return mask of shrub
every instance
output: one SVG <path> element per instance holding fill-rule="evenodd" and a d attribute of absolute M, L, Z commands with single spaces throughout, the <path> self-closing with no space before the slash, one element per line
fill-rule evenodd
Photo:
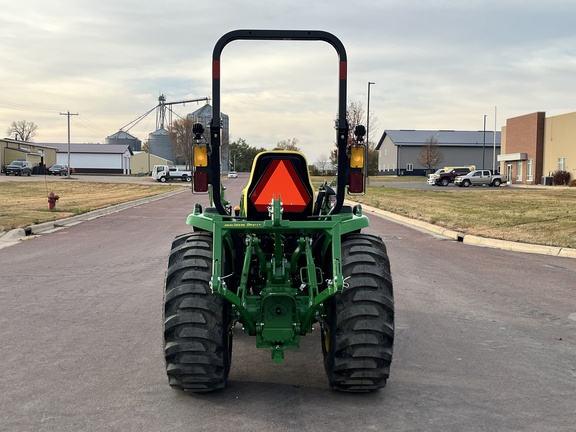
<path fill-rule="evenodd" d="M 560 186 L 569 184 L 570 178 L 570 173 L 566 171 L 561 171 L 559 170 L 554 172 L 552 176 L 553 184 L 554 185 L 560 185 Z"/>
<path fill-rule="evenodd" d="M 568 185 L 570 187 L 576 187 L 576 179 L 574 179 L 570 181 Z"/>

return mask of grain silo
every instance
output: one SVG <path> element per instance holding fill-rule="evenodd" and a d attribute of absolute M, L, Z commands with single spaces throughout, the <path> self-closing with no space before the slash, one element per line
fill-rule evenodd
<path fill-rule="evenodd" d="M 130 147 L 132 151 L 142 151 L 142 143 L 139 139 L 128 133 L 121 130 L 105 138 L 105 144 L 118 144 L 131 146 Z"/>
<path fill-rule="evenodd" d="M 150 133 L 148 138 L 149 148 L 150 153 L 157 156 L 168 160 L 173 162 L 175 161 L 174 150 L 174 146 L 171 140 L 170 140 L 168 131 L 164 128 L 160 128 L 154 132 Z"/>

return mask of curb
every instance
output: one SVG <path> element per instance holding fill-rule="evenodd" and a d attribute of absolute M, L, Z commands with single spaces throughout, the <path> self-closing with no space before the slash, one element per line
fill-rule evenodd
<path fill-rule="evenodd" d="M 84 214 L 42 223 L 22 228 L 13 229 L 4 233 L 0 232 L 0 249 L 19 243 L 21 241 L 34 235 L 51 233 L 94 219 L 146 203 L 156 201 L 174 195 L 188 191 L 188 187 L 127 202 L 118 204 L 88 212 Z"/>
<path fill-rule="evenodd" d="M 361 204 L 363 209 L 376 215 L 396 221 L 412 227 L 417 227 L 462 243 L 476 246 L 492 248 L 517 252 L 556 256 L 576 259 L 576 249 L 523 243 L 487 238 L 461 233 L 422 221 L 416 220 L 372 207 L 367 205 Z"/>

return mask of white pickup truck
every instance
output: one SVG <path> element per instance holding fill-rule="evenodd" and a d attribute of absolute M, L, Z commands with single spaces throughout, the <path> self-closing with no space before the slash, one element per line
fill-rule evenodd
<path fill-rule="evenodd" d="M 167 181 L 174 180 L 179 180 L 183 181 L 190 182 L 192 178 L 192 175 L 190 171 L 186 171 L 180 170 L 176 167 L 170 167 L 166 165 L 155 165 L 152 171 L 151 177 L 158 181 L 163 183 Z"/>
<path fill-rule="evenodd" d="M 499 174 L 494 174 L 489 170 L 475 170 L 465 175 L 459 176 L 454 180 L 454 184 L 461 187 L 477 186 L 481 186 L 485 185 L 497 187 L 503 183 L 507 183 L 507 176 Z"/>

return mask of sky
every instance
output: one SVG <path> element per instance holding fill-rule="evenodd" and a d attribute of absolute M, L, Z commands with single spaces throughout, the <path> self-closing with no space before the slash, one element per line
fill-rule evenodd
<path fill-rule="evenodd" d="M 78 113 L 70 118 L 72 143 L 102 143 L 110 136 L 156 106 L 160 93 L 170 102 L 211 97 L 211 62 L 214 45 L 223 34 L 236 29 L 294 29 L 331 31 L 346 47 L 348 62 L 348 101 L 359 102 L 367 109 L 370 84 L 371 141 L 378 141 L 385 129 L 483 130 L 485 115 L 487 130 L 500 129 L 509 118 L 544 110 L 550 116 L 576 111 L 576 3 L 572 0 L 359 0 L 212 0 L 208 1 L 90 0 L 0 0 L 0 132 L 5 136 L 12 120 L 34 121 L 39 127 L 35 143 L 67 142 L 67 117 L 60 113 Z M 325 42 L 235 41 L 224 48 L 221 60 L 221 111 L 229 115 L 231 140 L 244 139 L 251 146 L 273 148 L 278 141 L 296 138 L 310 161 L 327 154 L 334 146 L 338 91 L 338 54 Z M 157 128 L 155 110 L 127 131 L 143 141 Z M 199 108 L 203 104 L 172 105 L 175 115 L 183 116 Z"/>

